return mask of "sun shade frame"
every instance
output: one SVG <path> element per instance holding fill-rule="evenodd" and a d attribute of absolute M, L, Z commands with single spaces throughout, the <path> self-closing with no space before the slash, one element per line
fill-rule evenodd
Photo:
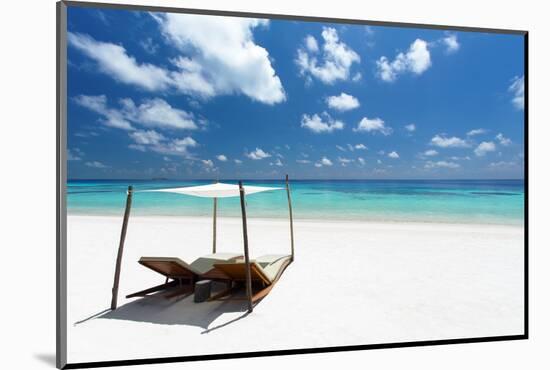
<path fill-rule="evenodd" d="M 294 237 L 292 208 L 288 175 L 285 176 L 285 187 L 267 187 L 244 185 L 239 181 L 238 185 L 216 182 L 211 184 L 186 187 L 142 190 L 136 192 L 166 192 L 213 199 L 213 242 L 212 253 L 216 255 L 216 243 L 217 235 L 216 231 L 217 207 L 217 198 L 240 197 L 241 212 L 243 227 L 244 257 L 246 269 L 246 288 L 248 308 L 248 312 L 253 312 L 253 307 L 251 265 L 249 257 L 247 224 L 245 196 L 248 195 L 261 192 L 279 190 L 286 190 L 289 210 L 291 252 L 288 264 L 294 261 Z M 117 302 L 122 256 L 132 201 L 132 197 L 134 192 L 132 185 L 128 186 L 126 204 L 115 269 L 115 274 L 112 292 L 111 310 L 117 309 Z M 264 295 L 268 293 L 271 288 L 264 288 Z"/>

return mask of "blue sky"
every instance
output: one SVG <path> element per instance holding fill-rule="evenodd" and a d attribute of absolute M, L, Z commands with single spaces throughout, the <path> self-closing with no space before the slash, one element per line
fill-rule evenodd
<path fill-rule="evenodd" d="M 68 178 L 176 178 L 261 179 L 280 178 L 287 173 L 293 178 L 451 179 L 472 178 L 524 178 L 523 36 L 419 29 L 156 13 L 68 7 Z"/>

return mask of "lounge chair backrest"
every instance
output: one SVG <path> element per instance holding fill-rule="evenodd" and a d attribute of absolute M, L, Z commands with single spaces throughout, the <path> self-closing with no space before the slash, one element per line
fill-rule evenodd
<path fill-rule="evenodd" d="M 214 264 L 223 261 L 234 261 L 242 255 L 229 253 L 220 253 L 218 254 L 213 254 L 198 258 L 190 264 L 176 257 L 141 257 L 139 263 L 165 276 L 172 277 L 186 277 L 192 275 L 202 275 L 214 268 Z"/>
<path fill-rule="evenodd" d="M 233 261 L 237 258 L 241 257 L 241 254 L 223 253 L 218 253 L 214 254 L 211 254 L 198 258 L 189 265 L 195 270 L 200 272 L 200 274 L 204 274 L 214 268 L 214 264 L 219 262 L 226 261 Z"/>
<path fill-rule="evenodd" d="M 196 269 L 180 259 L 176 257 L 141 257 L 138 262 L 143 265 L 165 276 L 173 278 L 182 278 L 192 276 L 193 274 L 198 275 L 201 273 Z"/>
<path fill-rule="evenodd" d="M 252 277 L 252 280 L 256 280 L 261 281 L 267 284 L 271 284 L 278 276 L 285 263 L 290 259 L 290 255 L 265 255 L 250 261 Z M 246 275 L 244 260 L 238 262 L 227 262 L 215 263 L 214 266 L 236 280 L 244 280 Z"/>
<path fill-rule="evenodd" d="M 286 262 L 287 264 L 291 257 L 292 256 L 286 255 L 282 256 L 280 256 L 280 257 L 273 260 L 273 262 L 264 267 L 263 271 L 267 277 L 268 276 L 271 281 L 274 281 L 278 276 L 281 272 L 281 270 L 285 264 Z"/>

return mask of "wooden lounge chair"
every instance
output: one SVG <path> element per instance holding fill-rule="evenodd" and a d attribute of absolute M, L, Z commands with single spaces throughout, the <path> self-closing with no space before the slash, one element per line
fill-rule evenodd
<path fill-rule="evenodd" d="M 251 282 L 258 288 L 252 295 L 252 304 L 266 296 L 274 286 L 286 268 L 290 263 L 292 259 L 290 255 L 265 255 L 250 261 Z M 222 272 L 232 280 L 229 282 L 244 282 L 246 279 L 246 266 L 242 258 L 235 261 L 227 261 L 214 263 L 214 267 L 218 270 Z M 211 297 L 210 300 L 220 299 L 228 296 L 235 292 L 235 288 L 231 283 L 227 289 Z"/>
<path fill-rule="evenodd" d="M 231 279 L 222 272 L 214 267 L 214 264 L 224 262 L 234 262 L 242 258 L 242 254 L 228 253 L 217 253 L 203 256 L 189 264 L 182 260 L 176 257 L 141 257 L 138 263 L 164 276 L 166 280 L 164 284 L 159 285 L 134 293 L 127 295 L 126 298 L 131 298 L 141 296 L 146 296 L 152 293 L 173 288 L 177 288 L 165 295 L 166 299 L 179 295 L 193 292 L 195 282 L 200 279 L 208 279 L 222 281 L 228 281 Z"/>

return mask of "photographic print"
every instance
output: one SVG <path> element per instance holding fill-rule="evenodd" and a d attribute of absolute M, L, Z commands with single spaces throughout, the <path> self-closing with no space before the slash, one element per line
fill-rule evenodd
<path fill-rule="evenodd" d="M 66 228 L 60 237 L 61 295 L 59 365 L 68 367 L 246 356 L 490 340 L 526 338 L 526 170 L 526 32 L 277 16 L 70 3 L 61 4 L 60 35 L 61 167 L 60 223 Z"/>

